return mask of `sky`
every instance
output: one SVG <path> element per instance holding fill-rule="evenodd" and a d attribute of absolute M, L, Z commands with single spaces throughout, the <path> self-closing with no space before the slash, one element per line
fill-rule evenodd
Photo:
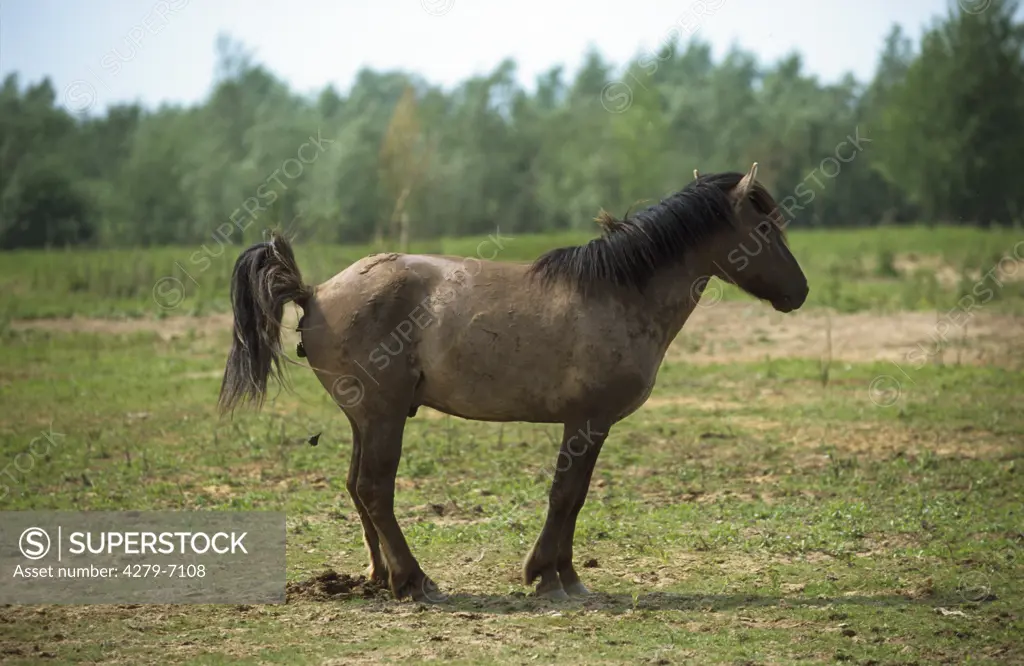
<path fill-rule="evenodd" d="M 468 77 L 492 71 L 505 57 L 515 58 L 522 83 L 530 88 L 538 75 L 559 64 L 574 74 L 587 50 L 594 47 L 618 67 L 640 53 L 652 52 L 675 34 L 692 35 L 710 43 L 717 58 L 738 45 L 768 64 L 794 51 L 802 54 L 806 69 L 825 81 L 835 81 L 849 71 L 864 82 L 872 76 L 884 38 L 896 22 L 916 41 L 924 27 L 947 10 L 950 0 L 634 0 L 619 2 L 604 0 L 27 0 L 0 0 L 0 74 L 18 73 L 23 86 L 49 75 L 57 91 L 58 101 L 74 111 L 102 112 L 109 104 L 137 101 L 151 108 L 165 102 L 191 104 L 204 100 L 213 86 L 217 34 L 227 34 L 250 49 L 258 61 L 300 93 L 318 92 L 331 82 L 340 92 L 348 89 L 360 68 L 413 71 L 432 83 L 451 88 Z M 989 0 L 958 0 L 970 6 Z"/>

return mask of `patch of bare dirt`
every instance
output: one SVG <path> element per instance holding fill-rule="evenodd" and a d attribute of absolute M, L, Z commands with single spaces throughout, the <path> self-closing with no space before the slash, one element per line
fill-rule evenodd
<path fill-rule="evenodd" d="M 955 288 L 961 280 L 961 274 L 951 265 L 946 263 L 941 256 L 919 255 L 913 253 L 897 254 L 893 259 L 892 268 L 901 275 L 911 277 L 919 273 L 924 273 L 933 275 L 938 283 L 946 288 Z"/>
<path fill-rule="evenodd" d="M 703 411 L 708 411 L 731 410 L 742 409 L 745 405 L 732 401 L 720 400 L 701 396 L 683 395 L 668 395 L 666 396 L 653 396 L 646 401 L 645 405 L 654 407 L 669 406 L 682 406 L 694 408 Z"/>
<path fill-rule="evenodd" d="M 972 459 L 998 459 L 1018 451 L 1023 442 L 1017 436 L 997 435 L 986 429 L 962 428 L 955 431 L 914 428 L 866 423 L 844 425 L 840 427 L 818 426 L 797 427 L 793 429 L 791 443 L 805 449 L 831 448 L 840 456 L 854 456 L 858 458 L 889 459 L 896 457 L 917 457 L 931 455 L 942 457 Z M 831 464 L 830 454 L 801 456 L 794 450 L 797 462 L 806 467 L 823 467 Z"/>
<path fill-rule="evenodd" d="M 929 312 L 871 313 L 830 313 L 822 309 L 808 309 L 784 315 L 763 304 L 725 302 L 699 307 L 671 347 L 666 358 L 689 363 L 715 363 L 787 358 L 804 358 L 854 362 L 893 361 L 899 363 L 936 362 L 974 364 L 1007 364 L 1017 367 L 1024 363 L 1024 317 L 977 311 L 951 321 Z M 66 333 L 85 333 L 118 335 L 151 332 L 166 340 L 187 335 L 227 334 L 232 328 L 232 315 L 225 313 L 191 317 L 176 317 L 164 319 L 97 319 L 89 318 L 14 320 L 10 325 L 15 330 L 33 329 Z M 284 316 L 285 348 L 294 343 L 297 312 L 290 307 Z M 423 409 L 428 418 L 439 416 Z"/>
<path fill-rule="evenodd" d="M 935 255 L 921 255 L 914 253 L 900 253 L 893 258 L 892 267 L 903 276 L 912 276 L 919 273 L 927 273 L 935 276 L 937 282 L 945 288 L 956 288 L 964 278 L 972 282 L 978 282 L 983 275 L 991 271 L 991 276 L 1001 283 L 1024 281 L 1024 271 L 1018 270 L 1017 261 L 1009 256 L 1004 255 L 1004 260 L 983 271 L 978 269 L 959 270 L 947 262 L 943 257 Z"/>
<path fill-rule="evenodd" d="M 172 317 L 164 319 L 108 319 L 77 317 L 62 319 L 34 319 L 14 320 L 9 323 L 13 330 L 24 330 L 29 329 L 65 333 L 83 333 L 117 335 L 128 335 L 145 332 L 154 333 L 166 340 L 190 334 L 203 334 L 229 332 L 233 323 L 232 315 L 224 313 L 192 317 Z"/>
<path fill-rule="evenodd" d="M 670 349 L 667 358 L 690 363 L 715 363 L 786 358 L 831 359 L 835 361 L 859 362 L 892 361 L 899 363 L 942 362 L 980 365 L 1010 363 L 1017 367 L 1024 359 L 1024 318 L 980 311 L 972 312 L 965 327 L 956 325 L 965 318 L 951 321 L 928 312 L 870 313 L 830 313 L 821 309 L 809 309 L 783 315 L 761 304 L 723 302 L 697 308 Z"/>
<path fill-rule="evenodd" d="M 199 316 L 178 316 L 161 319 L 141 318 L 122 319 L 90 318 L 84 317 L 27 319 L 11 320 L 10 327 L 14 330 L 36 330 L 66 333 L 106 334 L 115 336 L 142 333 L 155 333 L 165 340 L 191 335 L 228 334 L 233 326 L 233 316 L 229 313 L 213 313 Z M 297 328 L 298 316 L 296 308 L 288 307 L 285 311 L 282 321 L 284 331 L 289 332 Z"/>

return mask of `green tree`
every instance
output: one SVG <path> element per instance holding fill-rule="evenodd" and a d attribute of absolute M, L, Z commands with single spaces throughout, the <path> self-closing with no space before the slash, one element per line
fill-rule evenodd
<path fill-rule="evenodd" d="M 889 181 L 902 187 L 928 218 L 988 225 L 993 222 L 1008 223 L 1019 219 L 1024 208 L 1024 193 L 1016 184 L 1016 171 L 1024 139 L 1024 40 L 1024 27 L 1015 18 L 1019 4 L 1013 0 L 993 0 L 988 8 L 981 13 L 967 13 L 955 7 L 923 36 L 919 55 L 910 65 L 903 80 L 887 91 L 888 102 L 882 112 L 879 168 Z"/>

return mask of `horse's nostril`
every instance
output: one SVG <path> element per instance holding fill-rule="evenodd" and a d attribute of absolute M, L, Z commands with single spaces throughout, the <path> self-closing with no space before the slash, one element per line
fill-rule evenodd
<path fill-rule="evenodd" d="M 802 301 L 796 302 L 792 296 L 788 295 L 783 295 L 771 303 L 776 310 L 785 313 L 790 312 L 798 308 L 802 305 Z"/>

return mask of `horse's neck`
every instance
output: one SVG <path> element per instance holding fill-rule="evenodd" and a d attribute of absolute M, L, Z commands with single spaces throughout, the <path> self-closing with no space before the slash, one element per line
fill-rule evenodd
<path fill-rule="evenodd" d="M 701 290 L 706 284 L 711 274 L 712 261 L 707 255 L 701 256 L 694 253 L 678 264 L 665 268 L 654 276 L 645 290 L 649 318 L 658 330 L 664 347 L 668 346 L 677 335 L 695 308 Z"/>

